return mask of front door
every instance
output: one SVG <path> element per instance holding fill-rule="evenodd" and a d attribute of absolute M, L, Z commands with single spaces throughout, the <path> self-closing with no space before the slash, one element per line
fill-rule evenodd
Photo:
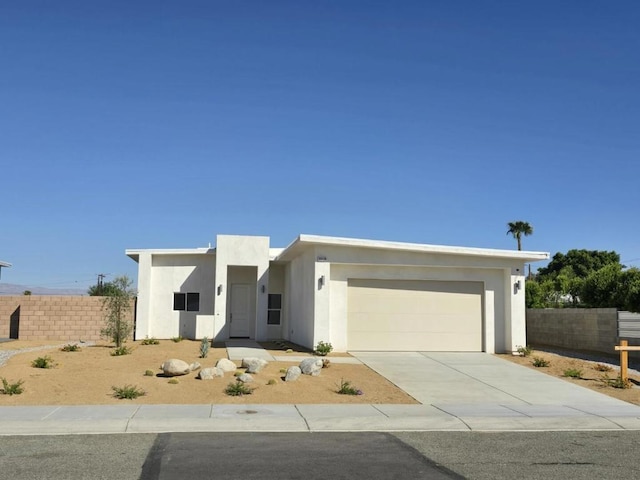
<path fill-rule="evenodd" d="M 251 290 L 251 285 L 247 284 L 231 284 L 231 291 L 230 328 L 230 337 L 250 337 Z"/>

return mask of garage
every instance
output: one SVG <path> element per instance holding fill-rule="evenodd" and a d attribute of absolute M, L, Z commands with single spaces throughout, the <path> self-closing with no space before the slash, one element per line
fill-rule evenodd
<path fill-rule="evenodd" d="M 353 279 L 349 279 L 347 300 L 348 306 L 347 344 L 349 350 L 412 351 L 483 351 L 482 335 L 483 331 L 482 311 L 484 284 L 480 282 L 452 281 Z"/>

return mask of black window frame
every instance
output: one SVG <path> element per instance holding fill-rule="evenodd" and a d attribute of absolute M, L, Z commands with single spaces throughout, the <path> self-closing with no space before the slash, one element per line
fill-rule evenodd
<path fill-rule="evenodd" d="M 282 293 L 269 293 L 268 296 L 267 323 L 267 325 L 280 326 L 282 322 Z"/>
<path fill-rule="evenodd" d="M 185 311 L 196 312 L 200 311 L 200 292 L 174 292 L 173 309 L 175 311 Z"/>

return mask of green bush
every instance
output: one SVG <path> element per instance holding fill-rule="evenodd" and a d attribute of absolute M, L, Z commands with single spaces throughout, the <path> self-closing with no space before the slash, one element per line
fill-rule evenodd
<path fill-rule="evenodd" d="M 579 378 L 581 378 L 583 373 L 582 371 L 583 370 L 570 368 L 571 369 L 566 369 L 563 374 L 564 377 Z"/>
<path fill-rule="evenodd" d="M 249 395 L 253 393 L 253 389 L 250 388 L 240 381 L 239 381 L 229 383 L 225 389 L 225 393 L 230 396 L 238 396 Z"/>
<path fill-rule="evenodd" d="M 76 344 L 68 344 L 59 349 L 64 352 L 76 352 L 81 350 L 81 348 Z"/>
<path fill-rule="evenodd" d="M 322 341 L 319 341 L 314 350 L 315 354 L 321 356 L 325 356 L 333 350 L 331 343 Z"/>
<path fill-rule="evenodd" d="M 532 364 L 535 367 L 539 367 L 537 368 L 544 367 L 548 367 L 550 364 L 550 362 L 540 357 L 533 357 Z"/>
<path fill-rule="evenodd" d="M 517 346 L 517 353 L 524 357 L 528 357 L 532 354 L 533 350 L 529 345 L 525 346 Z"/>
<path fill-rule="evenodd" d="M 349 395 L 363 395 L 363 392 L 355 387 L 351 385 L 351 382 L 347 380 L 342 379 L 340 383 L 339 387 L 337 391 L 338 394 Z"/>
<path fill-rule="evenodd" d="M 153 376 L 155 375 L 153 371 L 151 370 L 146 370 L 144 374 L 146 376 Z"/>
<path fill-rule="evenodd" d="M 114 391 L 113 396 L 119 399 L 135 399 L 146 394 L 146 392 L 140 389 L 134 385 L 126 385 L 122 387 L 118 387 L 112 386 L 113 393 Z"/>
<path fill-rule="evenodd" d="M 141 345 L 157 345 L 161 342 L 159 340 L 153 337 L 149 338 L 150 337 L 147 337 L 141 341 Z"/>
<path fill-rule="evenodd" d="M 170 384 L 178 384 L 179 382 L 180 381 L 176 378 L 172 378 L 167 382 Z"/>
<path fill-rule="evenodd" d="M 24 382 L 21 379 L 14 383 L 9 383 L 5 378 L 1 378 L 3 387 L 0 391 L 3 394 L 11 396 L 15 394 L 21 394 L 24 390 L 22 386 Z"/>
<path fill-rule="evenodd" d="M 124 346 L 123 346 L 116 348 L 111 352 L 111 356 L 121 356 L 128 355 L 132 353 L 132 348 Z"/>
<path fill-rule="evenodd" d="M 628 389 L 633 387 L 633 383 L 629 379 L 623 380 L 621 376 L 615 378 L 611 378 L 605 374 L 601 376 L 600 381 L 606 385 L 604 386 L 609 386 L 615 388 L 624 389 Z"/>
<path fill-rule="evenodd" d="M 203 337 L 201 341 L 200 346 L 200 358 L 206 358 L 208 355 L 210 344 L 210 343 L 207 337 Z"/>
<path fill-rule="evenodd" d="M 37 368 L 48 369 L 56 367 L 55 366 L 55 364 L 53 360 L 50 356 L 45 356 L 43 357 L 39 357 L 32 361 L 31 366 Z"/>
<path fill-rule="evenodd" d="M 176 337 L 172 337 L 171 339 L 174 343 L 178 343 L 182 341 L 183 339 L 183 337 L 182 336 L 178 336 Z"/>
<path fill-rule="evenodd" d="M 277 381 L 274 379 L 269 379 L 269 382 L 268 380 L 267 385 L 273 385 L 277 384 Z"/>

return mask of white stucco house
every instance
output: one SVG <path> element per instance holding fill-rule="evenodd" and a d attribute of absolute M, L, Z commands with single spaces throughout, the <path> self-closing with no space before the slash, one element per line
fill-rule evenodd
<path fill-rule="evenodd" d="M 269 236 L 218 235 L 215 247 L 183 249 L 129 249 L 125 253 L 138 263 L 138 290 L 135 337 L 169 338 L 180 335 L 186 338 L 214 338 L 217 342 L 233 338 L 248 338 L 258 340 L 283 339 L 311 348 L 319 341 L 331 342 L 336 351 L 378 350 L 383 351 L 463 351 L 510 352 L 526 344 L 525 323 L 524 263 L 549 259 L 549 253 L 445 246 L 308 235 L 301 235 L 285 248 L 271 248 Z"/>

